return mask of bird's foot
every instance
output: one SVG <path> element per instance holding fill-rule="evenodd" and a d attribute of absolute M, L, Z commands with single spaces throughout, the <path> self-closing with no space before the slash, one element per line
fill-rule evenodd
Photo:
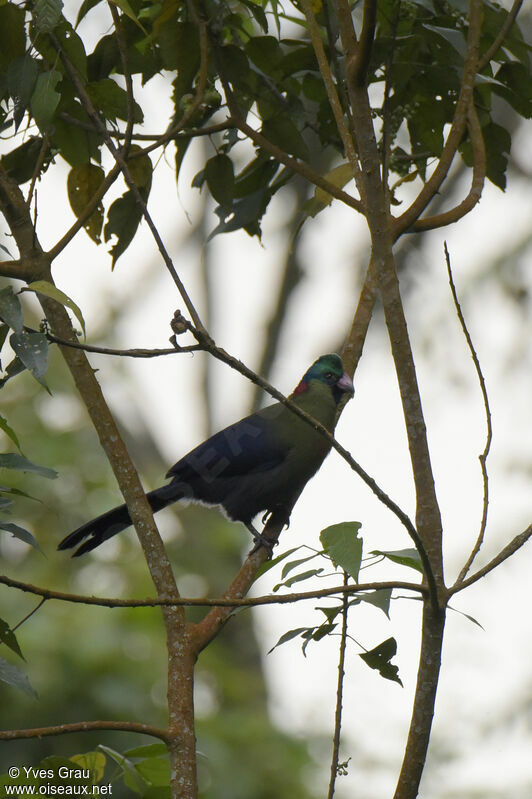
<path fill-rule="evenodd" d="M 269 558 L 273 558 L 273 547 L 279 542 L 273 542 L 269 540 L 259 533 L 250 523 L 247 527 L 253 537 L 255 544 L 250 554 L 252 554 L 257 551 L 260 547 L 264 547 L 268 551 Z"/>

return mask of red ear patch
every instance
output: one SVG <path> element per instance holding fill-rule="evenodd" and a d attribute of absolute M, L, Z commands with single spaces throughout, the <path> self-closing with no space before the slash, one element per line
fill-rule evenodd
<path fill-rule="evenodd" d="M 307 389 L 308 391 L 308 383 L 303 379 L 294 390 L 293 395 L 298 395 L 304 393 Z"/>

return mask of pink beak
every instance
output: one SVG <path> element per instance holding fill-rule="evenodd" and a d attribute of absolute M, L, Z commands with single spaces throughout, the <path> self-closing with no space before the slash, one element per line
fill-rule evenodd
<path fill-rule="evenodd" d="M 343 391 L 349 393 L 354 394 L 354 386 L 352 381 L 348 374 L 344 372 L 342 376 L 335 385 Z"/>

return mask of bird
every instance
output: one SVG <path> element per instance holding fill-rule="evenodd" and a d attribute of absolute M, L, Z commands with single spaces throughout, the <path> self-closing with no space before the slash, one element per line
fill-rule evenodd
<path fill-rule="evenodd" d="M 292 509 L 308 481 L 318 470 L 331 448 L 330 440 L 282 403 L 278 402 L 267 406 L 214 434 L 175 463 L 165 475 L 170 482 L 145 494 L 154 513 L 180 500 L 186 499 L 210 506 L 219 506 L 230 520 L 241 522 L 248 528 L 256 542 L 256 547 L 263 545 L 271 552 L 272 544 L 259 533 L 252 523 L 256 514 L 263 513 L 262 523 L 288 525 Z M 332 433 L 336 421 L 338 405 L 342 397 L 350 398 L 354 392 L 353 382 L 345 370 L 340 356 L 334 353 L 320 356 L 306 372 L 289 398 L 299 408 L 311 416 Z M 104 513 L 71 532 L 58 545 L 59 550 L 76 549 L 71 557 L 78 557 L 94 549 L 132 524 L 127 506 L 123 504 Z"/>

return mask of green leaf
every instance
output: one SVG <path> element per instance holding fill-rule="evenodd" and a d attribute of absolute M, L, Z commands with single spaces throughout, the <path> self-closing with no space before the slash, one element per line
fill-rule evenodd
<path fill-rule="evenodd" d="M 111 248 L 110 253 L 112 256 L 112 266 L 113 270 L 117 260 L 125 251 L 133 239 L 136 233 L 142 217 L 142 210 L 137 202 L 135 197 L 131 191 L 127 191 L 124 195 L 113 202 L 108 212 L 107 221 L 104 230 L 104 240 L 107 242 L 114 235 L 117 239 L 117 243 Z"/>
<path fill-rule="evenodd" d="M 87 92 L 96 108 L 102 113 L 105 118 L 113 120 L 118 119 L 128 121 L 128 107 L 127 92 L 121 87 L 111 78 L 105 78 L 101 80 L 87 84 Z M 143 113 L 141 107 L 134 101 L 132 110 L 134 123 L 143 123 Z"/>
<path fill-rule="evenodd" d="M 460 31 L 454 28 L 448 28 L 434 25 L 425 24 L 421 27 L 433 32 L 442 37 L 456 50 L 462 58 L 466 56 L 467 46 L 464 34 Z"/>
<path fill-rule="evenodd" d="M 20 443 L 18 438 L 14 430 L 10 426 L 5 418 L 0 414 L 0 427 L 4 432 L 13 442 L 17 447 L 20 451 Z"/>
<path fill-rule="evenodd" d="M 11 286 L 8 286 L 0 291 L 0 318 L 11 328 L 18 333 L 22 332 L 24 323 L 22 307 L 19 298 L 15 295 Z"/>
<path fill-rule="evenodd" d="M 17 453 L 4 453 L 0 455 L 0 468 L 5 468 L 33 472 L 49 479 L 55 479 L 58 477 L 58 473 L 54 470 L 50 468 L 37 465 L 33 463 L 23 456 Z"/>
<path fill-rule="evenodd" d="M 40 384 L 47 388 L 44 376 L 47 370 L 48 362 L 48 342 L 46 336 L 42 333 L 38 331 L 24 331 L 13 333 L 10 337 L 10 344 L 17 356 Z"/>
<path fill-rule="evenodd" d="M 56 85 L 62 78 L 61 72 L 55 70 L 51 70 L 40 74 L 37 80 L 35 88 L 31 98 L 31 108 L 33 116 L 39 128 L 42 132 L 46 132 L 50 125 L 54 117 L 61 96 L 56 90 Z"/>
<path fill-rule="evenodd" d="M 17 667 L 0 658 L 0 680 L 36 699 L 39 697 L 30 684 L 27 675 Z"/>
<path fill-rule="evenodd" d="M 39 33 L 51 33 L 58 24 L 61 18 L 61 14 L 63 6 L 62 0 L 37 0 L 34 6 L 32 16 L 34 25 Z"/>
<path fill-rule="evenodd" d="M 5 644 L 9 648 L 23 660 L 24 660 L 21 650 L 15 635 L 10 626 L 6 621 L 0 618 L 0 642 Z"/>
<path fill-rule="evenodd" d="M 31 180 L 36 170 L 37 164 L 41 163 L 39 175 L 46 171 L 50 161 L 51 155 L 48 148 L 43 159 L 42 154 L 43 138 L 31 135 L 23 144 L 7 153 L 0 160 L 2 165 L 11 178 L 16 181 L 19 185 Z"/>
<path fill-rule="evenodd" d="M 363 601 L 374 605 L 383 611 L 389 619 L 389 609 L 392 592 L 392 589 L 380 589 L 378 590 L 361 594 L 359 598 Z"/>
<path fill-rule="evenodd" d="M 308 570 L 295 576 L 274 586 L 273 590 L 276 591 L 282 587 L 290 587 L 295 584 L 306 580 L 312 577 L 316 576 L 325 570 L 322 568 Z"/>
<path fill-rule="evenodd" d="M 394 638 L 392 637 L 386 640 L 373 649 L 365 653 L 360 653 L 359 655 L 369 667 L 378 671 L 383 678 L 399 683 L 402 687 L 402 682 L 398 675 L 398 667 L 394 665 L 389 661 L 395 656 L 397 649 L 397 644 Z"/>
<path fill-rule="evenodd" d="M 10 2 L 0 5 L 0 70 L 5 71 L 16 58 L 24 56 L 26 47 L 25 22 L 25 9 Z"/>
<path fill-rule="evenodd" d="M 9 93 L 18 101 L 17 105 L 22 109 L 22 114 L 29 104 L 39 73 L 39 67 L 38 62 L 26 53 L 24 56 L 17 58 L 10 63 L 7 74 L 7 82 Z"/>
<path fill-rule="evenodd" d="M 300 627 L 288 631 L 282 634 L 275 645 L 268 651 L 268 655 L 276 648 L 290 641 L 311 629 L 313 630 L 315 628 Z"/>
<path fill-rule="evenodd" d="M 129 758 L 136 759 L 134 758 L 158 757 L 167 754 L 167 746 L 163 743 L 154 743 L 143 746 L 136 747 L 125 752 L 124 755 Z"/>
<path fill-rule="evenodd" d="M 279 563 L 283 561 L 293 553 L 299 550 L 302 547 L 295 547 L 290 549 L 269 561 L 265 561 L 259 568 L 256 573 L 255 580 L 257 580 L 261 576 Z"/>
<path fill-rule="evenodd" d="M 128 0 L 110 0 L 128 17 L 147 35 L 147 31 L 145 29 L 139 21 L 137 16 L 133 10 Z"/>
<path fill-rule="evenodd" d="M 18 357 L 15 357 L 8 365 L 5 370 L 5 375 L 0 380 L 0 388 L 4 386 L 8 380 L 20 373 L 25 371 L 26 367 Z"/>
<path fill-rule="evenodd" d="M 140 776 L 132 762 L 123 755 L 107 746 L 101 744 L 97 748 L 100 750 L 120 766 L 122 772 L 125 785 L 129 788 L 144 797 L 146 791 L 147 785 L 145 780 Z"/>
<path fill-rule="evenodd" d="M 362 540 L 357 536 L 361 526 L 360 522 L 343 522 L 325 528 L 320 534 L 320 540 L 326 553 L 337 567 L 342 568 L 357 582 L 362 556 Z"/>
<path fill-rule="evenodd" d="M 48 281 L 44 280 L 39 280 L 31 283 L 21 291 L 32 291 L 36 293 L 44 295 L 53 299 L 72 310 L 82 329 L 84 335 L 86 335 L 86 331 L 84 318 L 80 309 L 76 303 L 62 291 Z"/>
<path fill-rule="evenodd" d="M 312 553 L 312 554 L 305 557 L 292 561 L 284 565 L 281 575 L 282 580 L 295 568 L 304 563 L 309 561 L 316 557 L 316 553 Z"/>
<path fill-rule="evenodd" d="M 0 529 L 11 533 L 13 537 L 18 539 L 38 550 L 42 552 L 41 548 L 34 536 L 24 528 L 14 523 L 0 521 Z"/>
<path fill-rule="evenodd" d="M 67 188 L 70 205 L 75 215 L 79 218 L 83 213 L 88 204 L 92 199 L 106 177 L 102 168 L 90 163 L 84 163 L 72 168 L 69 173 L 67 181 Z M 91 216 L 84 222 L 84 229 L 92 240 L 99 244 L 101 231 L 103 226 L 104 214 L 103 203 L 100 201 Z"/>
<path fill-rule="evenodd" d="M 309 154 L 307 146 L 300 132 L 290 117 L 285 114 L 280 114 L 267 118 L 263 123 L 261 132 L 267 139 L 288 153 L 305 161 L 309 159 Z"/>
<path fill-rule="evenodd" d="M 423 574 L 424 572 L 420 557 L 416 549 L 414 548 L 401 549 L 403 550 L 391 551 L 372 550 L 370 554 L 374 555 L 381 556 L 394 562 L 416 570 Z"/>
<path fill-rule="evenodd" d="M 127 163 L 130 175 L 133 181 L 139 190 L 144 199 L 147 199 L 149 192 L 151 188 L 153 172 L 153 166 L 150 157 L 146 154 L 137 157 L 133 157 L 142 150 L 138 145 L 132 145 L 130 148 L 128 161 Z"/>
<path fill-rule="evenodd" d="M 209 159 L 205 166 L 205 179 L 208 185 L 213 198 L 222 206 L 227 208 L 230 207 L 234 196 L 234 175 L 233 162 L 227 155 L 219 154 Z"/>
<path fill-rule="evenodd" d="M 87 14 L 90 10 L 104 0 L 83 0 L 83 1 L 79 9 L 76 21 L 76 28 L 82 20 Z"/>
<path fill-rule="evenodd" d="M 164 756 L 147 758 L 136 764 L 136 768 L 140 775 L 151 785 L 160 787 L 169 786 L 170 782 L 170 766 L 168 754 Z"/>
<path fill-rule="evenodd" d="M 333 196 L 321 188 L 316 187 L 314 193 L 314 197 L 306 201 L 303 208 L 307 216 L 314 217 L 322 210 L 330 205 L 333 199 Z M 338 188 L 343 188 L 353 177 L 353 172 L 350 164 L 346 163 L 337 166 L 324 175 L 325 179 Z"/>
<path fill-rule="evenodd" d="M 88 770 L 90 773 L 91 784 L 96 784 L 103 779 L 106 762 L 106 758 L 103 752 L 92 751 L 82 754 L 74 755 L 69 759 L 79 768 L 83 770 Z"/>

